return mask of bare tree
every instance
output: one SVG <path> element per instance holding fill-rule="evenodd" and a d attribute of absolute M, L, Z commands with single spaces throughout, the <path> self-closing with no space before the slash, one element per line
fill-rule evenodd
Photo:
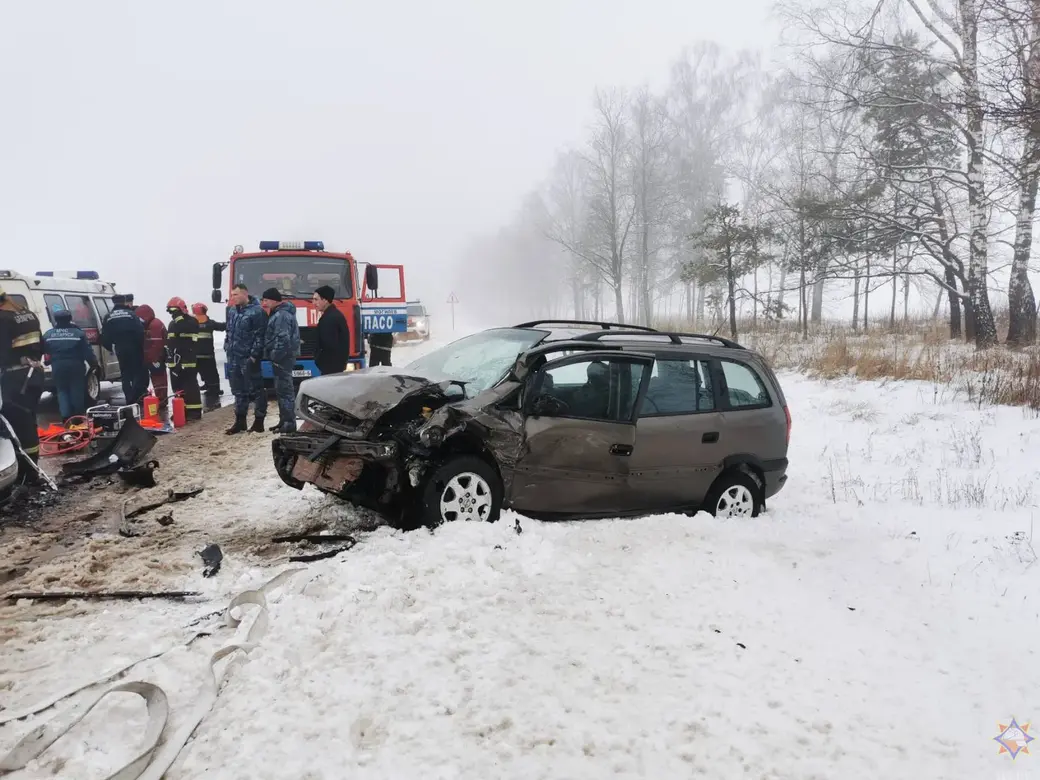
<path fill-rule="evenodd" d="M 625 271 L 629 240 L 636 214 L 631 175 L 630 101 L 623 89 L 596 90 L 594 101 L 595 117 L 587 150 L 580 153 L 584 169 L 587 173 L 584 186 L 585 228 L 581 233 L 581 240 L 577 242 L 573 230 L 551 230 L 549 236 L 574 255 L 580 258 L 603 280 L 609 284 L 614 294 L 615 316 L 619 321 L 625 318 L 624 293 Z"/>
<path fill-rule="evenodd" d="M 1040 180 L 1040 3 L 1035 0 L 995 0 L 991 3 L 995 45 L 1003 46 L 1004 56 L 991 85 L 991 92 L 996 94 L 997 104 L 991 108 L 991 113 L 1006 122 L 1020 151 L 1014 169 L 1016 182 L 1015 234 L 1008 290 L 1009 306 L 1009 328 L 1006 343 L 1012 346 L 1032 345 L 1037 342 L 1037 305 L 1028 273 L 1033 241 L 1033 224 L 1036 213 L 1038 184 Z"/>
<path fill-rule="evenodd" d="M 673 183 L 674 169 L 670 164 L 670 153 L 673 148 L 674 130 L 663 101 L 655 98 L 645 86 L 635 96 L 632 103 L 632 169 L 636 219 L 635 223 L 636 243 L 634 275 L 637 307 L 635 317 L 644 324 L 649 325 L 653 322 L 654 294 L 660 270 L 659 256 L 662 250 L 670 241 L 669 222 L 677 200 Z"/>

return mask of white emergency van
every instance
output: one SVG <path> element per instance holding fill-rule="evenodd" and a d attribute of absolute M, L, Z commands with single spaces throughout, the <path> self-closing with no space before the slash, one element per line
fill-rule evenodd
<path fill-rule="evenodd" d="M 101 373 L 91 372 L 87 383 L 88 405 L 95 405 L 99 399 L 102 381 L 115 382 L 120 380 L 119 366 L 115 354 L 101 347 L 100 334 L 103 321 L 113 308 L 112 298 L 116 293 L 114 283 L 101 281 L 96 271 L 61 272 L 41 271 L 31 277 L 7 270 L 0 270 L 0 288 L 11 298 L 31 309 L 39 318 L 43 333 L 55 324 L 52 313 L 55 306 L 67 308 L 72 314 L 73 321 L 85 331 L 88 340 L 98 358 Z M 50 366 L 46 365 L 46 391 L 53 392 Z"/>

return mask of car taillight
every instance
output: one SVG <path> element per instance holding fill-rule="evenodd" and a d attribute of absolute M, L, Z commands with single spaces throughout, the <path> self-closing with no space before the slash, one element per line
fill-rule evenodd
<path fill-rule="evenodd" d="M 415 324 L 415 318 L 413 317 L 408 317 L 408 325 L 410 326 L 414 326 Z"/>
<path fill-rule="evenodd" d="M 786 441 L 789 445 L 792 424 L 792 420 L 790 412 L 788 406 L 783 406 L 784 411 L 786 420 Z"/>

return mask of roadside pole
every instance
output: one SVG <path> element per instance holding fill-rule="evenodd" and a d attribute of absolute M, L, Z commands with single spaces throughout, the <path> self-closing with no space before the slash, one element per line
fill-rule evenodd
<path fill-rule="evenodd" d="M 454 333 L 455 329 L 455 305 L 460 302 L 453 290 L 448 297 L 447 302 L 451 307 L 452 332 Z"/>

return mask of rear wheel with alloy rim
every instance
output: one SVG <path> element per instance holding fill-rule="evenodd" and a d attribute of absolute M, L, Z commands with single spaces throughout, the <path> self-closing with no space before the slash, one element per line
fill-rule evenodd
<path fill-rule="evenodd" d="M 734 518 L 757 517 L 760 513 L 763 505 L 760 487 L 750 475 L 742 471 L 731 471 L 721 475 L 709 494 L 703 508 L 717 518 Z"/>

